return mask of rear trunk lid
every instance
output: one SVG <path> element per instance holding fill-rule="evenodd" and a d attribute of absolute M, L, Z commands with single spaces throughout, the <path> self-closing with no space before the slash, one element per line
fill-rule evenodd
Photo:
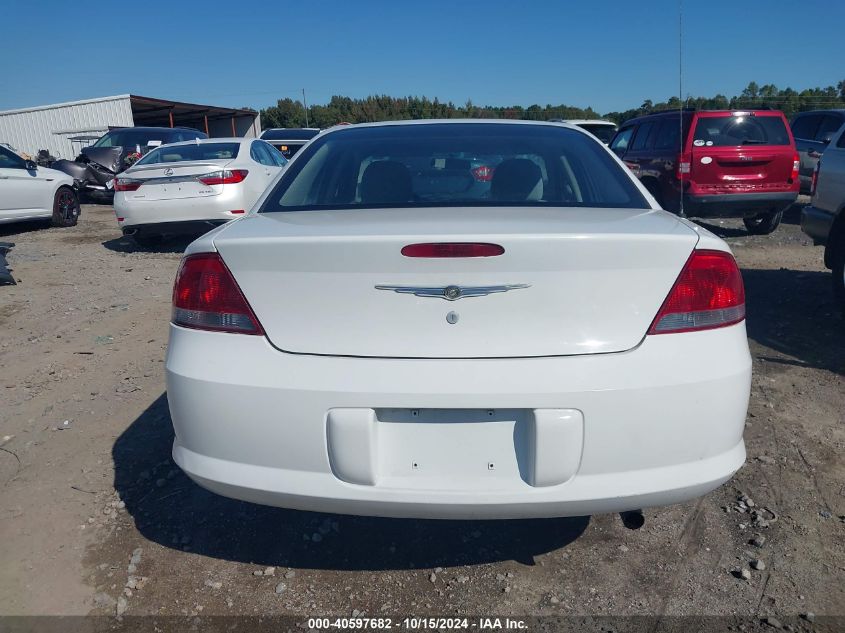
<path fill-rule="evenodd" d="M 430 209 L 381 209 L 331 212 L 316 211 L 258 214 L 233 224 L 214 238 L 214 244 L 236 279 L 273 345 L 284 351 L 313 354 L 378 357 L 440 358 L 526 357 L 619 352 L 638 346 L 698 240 L 696 232 L 665 212 L 621 209 L 434 208 Z M 498 256 L 471 258 L 420 258 L 401 255 L 404 245 L 432 242 L 481 242 L 501 245 L 505 252 Z M 451 302 L 443 297 L 445 287 L 460 286 L 465 296 Z M 468 296 L 488 286 L 511 288 L 477 296 Z"/>
<path fill-rule="evenodd" d="M 219 195 L 226 185 L 207 185 L 198 179 L 203 176 L 224 169 L 233 162 L 230 158 L 221 160 L 187 161 L 172 163 L 159 163 L 148 165 L 137 165 L 123 173 L 120 177 L 141 181 L 141 185 L 136 191 L 126 192 L 127 199 L 152 201 L 204 197 Z"/>
<path fill-rule="evenodd" d="M 794 143 L 784 118 L 779 112 L 759 113 L 752 115 L 748 113 L 704 113 L 697 113 L 688 142 L 687 150 L 691 155 L 690 193 L 709 194 L 789 191 L 795 189 L 795 183 L 790 182 L 795 154 Z"/>

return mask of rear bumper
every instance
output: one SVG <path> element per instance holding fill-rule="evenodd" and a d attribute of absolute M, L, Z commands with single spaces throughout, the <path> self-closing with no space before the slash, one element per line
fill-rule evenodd
<path fill-rule="evenodd" d="M 684 194 L 684 211 L 687 216 L 696 217 L 752 217 L 765 212 L 776 212 L 785 210 L 797 200 L 798 190 L 790 192 L 700 195 L 696 194 Z"/>
<path fill-rule="evenodd" d="M 827 211 L 819 209 L 811 205 L 807 205 L 802 211 L 801 218 L 801 225 L 802 231 L 812 238 L 816 244 L 825 244 L 835 219 L 835 215 Z"/>
<path fill-rule="evenodd" d="M 257 503 L 309 510 L 380 516 L 435 518 L 517 518 L 583 515 L 674 503 L 704 494 L 727 480 L 745 461 L 743 434 L 750 384 L 751 363 L 744 324 L 698 333 L 647 337 L 637 348 L 623 353 L 553 358 L 464 360 L 351 358 L 289 354 L 276 350 L 263 337 L 201 332 L 172 326 L 166 366 L 169 405 L 176 435 L 172 455 L 181 468 L 199 484 L 217 493 Z M 460 424 L 465 411 L 486 412 L 494 418 Z M 423 420 L 428 411 L 444 412 L 453 418 L 446 424 Z M 420 422 L 399 417 L 420 415 Z"/>
<path fill-rule="evenodd" d="M 219 226 L 231 220 L 195 220 L 191 221 L 151 223 L 138 225 L 122 226 L 122 234 L 126 236 L 141 235 L 147 236 L 154 235 L 199 235 L 209 231 L 218 226 Z"/>
<path fill-rule="evenodd" d="M 114 196 L 114 208 L 119 227 L 126 233 L 126 228 L 136 228 L 145 233 L 153 233 L 152 227 L 162 227 L 184 225 L 191 223 L 213 223 L 219 224 L 242 217 L 249 211 L 252 205 L 245 197 L 243 189 L 236 185 L 228 189 L 225 185 L 221 194 L 211 196 L 180 198 L 161 200 L 149 200 L 128 198 L 125 192 L 117 192 Z M 240 210 L 244 213 L 232 213 L 233 210 Z"/>

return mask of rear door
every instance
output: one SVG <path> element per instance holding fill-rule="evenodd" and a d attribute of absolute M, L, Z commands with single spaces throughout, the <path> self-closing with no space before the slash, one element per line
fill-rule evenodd
<path fill-rule="evenodd" d="M 796 115 L 792 122 L 791 126 L 800 160 L 799 174 L 801 181 L 801 191 L 808 191 L 810 186 L 813 171 L 818 157 L 809 155 L 815 154 L 821 150 L 815 140 L 816 134 L 823 117 L 821 113 L 805 113 Z"/>
<path fill-rule="evenodd" d="M 791 176 L 795 152 L 792 138 L 782 114 L 773 111 L 756 113 L 742 112 L 699 112 L 695 116 L 687 150 L 691 155 L 691 192 L 699 195 L 788 191 L 794 186 L 788 182 Z"/>
<path fill-rule="evenodd" d="M 38 170 L 27 170 L 24 159 L 13 152 L 4 147 L 0 146 L 0 220 L 24 219 L 30 217 L 38 217 L 52 212 L 52 187 L 44 173 L 56 174 L 51 170 L 42 170 L 41 175 Z"/>

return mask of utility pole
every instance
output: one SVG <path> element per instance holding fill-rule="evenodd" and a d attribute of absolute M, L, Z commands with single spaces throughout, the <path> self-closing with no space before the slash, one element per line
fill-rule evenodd
<path fill-rule="evenodd" d="M 305 90 L 303 87 L 302 92 L 303 100 L 303 104 L 305 112 L 305 128 L 309 127 L 308 122 L 308 114 L 306 98 L 305 94 Z"/>

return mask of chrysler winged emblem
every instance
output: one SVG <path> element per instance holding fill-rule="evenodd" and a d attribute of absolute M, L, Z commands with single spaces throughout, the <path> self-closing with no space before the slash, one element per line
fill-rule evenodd
<path fill-rule="evenodd" d="M 530 284 L 505 284 L 501 285 L 479 286 L 463 286 L 453 285 L 436 287 L 416 286 L 402 286 L 380 285 L 374 286 L 378 290 L 385 290 L 403 294 L 410 294 L 421 297 L 432 297 L 453 301 L 463 298 L 485 296 L 491 294 L 507 292 L 511 290 L 521 289 L 530 287 Z"/>

